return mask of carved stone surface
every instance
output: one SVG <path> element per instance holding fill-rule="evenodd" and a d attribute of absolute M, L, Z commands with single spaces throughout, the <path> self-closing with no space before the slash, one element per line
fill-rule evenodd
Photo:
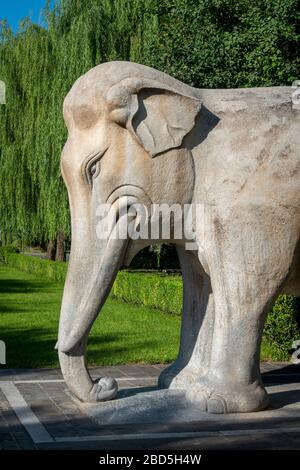
<path fill-rule="evenodd" d="M 125 203 L 129 210 L 132 204 L 141 203 L 148 207 L 152 204 L 190 204 L 201 209 L 199 217 L 191 219 L 188 231 L 193 232 L 197 250 L 186 250 L 189 238 L 175 239 L 172 234 L 169 241 L 177 245 L 183 275 L 184 293 L 180 349 L 177 360 L 160 375 L 159 387 L 182 390 L 186 399 L 200 410 L 215 413 L 251 412 L 263 409 L 268 405 L 268 396 L 262 384 L 259 371 L 259 350 L 265 315 L 271 303 L 280 291 L 300 294 L 299 270 L 300 196 L 300 113 L 292 107 L 290 87 L 217 90 L 194 89 L 161 72 L 141 65 L 125 62 L 111 62 L 96 67 L 77 80 L 64 102 L 64 115 L 69 134 L 62 155 L 62 171 L 69 193 L 72 222 L 72 247 L 61 312 L 58 347 L 62 372 L 70 389 L 81 401 L 92 402 L 110 399 L 116 395 L 116 383 L 107 377 L 94 385 L 85 366 L 86 341 L 92 325 L 106 299 L 119 268 L 128 264 L 138 251 L 157 240 L 120 239 L 109 236 L 102 240 L 97 234 L 97 209 L 101 203 Z M 123 216 L 116 221 L 119 229 L 129 218 Z"/>

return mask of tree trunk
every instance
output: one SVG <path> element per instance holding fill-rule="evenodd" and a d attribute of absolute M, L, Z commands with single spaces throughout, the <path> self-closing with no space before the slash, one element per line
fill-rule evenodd
<path fill-rule="evenodd" d="M 60 231 L 57 236 L 56 245 L 56 249 L 55 260 L 58 261 L 65 261 L 65 240 L 65 236 L 63 231 Z"/>
<path fill-rule="evenodd" d="M 55 242 L 51 241 L 49 241 L 47 247 L 47 259 L 51 260 L 55 260 L 56 246 Z"/>

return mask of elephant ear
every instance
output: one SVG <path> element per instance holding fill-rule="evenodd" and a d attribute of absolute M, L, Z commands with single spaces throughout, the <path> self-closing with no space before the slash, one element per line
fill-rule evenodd
<path fill-rule="evenodd" d="M 148 81 L 147 83 L 131 79 L 126 79 L 111 88 L 107 96 L 107 101 L 109 106 L 111 119 L 130 130 L 136 138 L 153 157 L 174 148 L 180 147 L 185 136 L 191 131 L 194 126 L 196 117 L 201 108 L 201 102 L 197 98 L 190 96 L 186 96 L 171 88 L 162 86 L 154 82 Z"/>

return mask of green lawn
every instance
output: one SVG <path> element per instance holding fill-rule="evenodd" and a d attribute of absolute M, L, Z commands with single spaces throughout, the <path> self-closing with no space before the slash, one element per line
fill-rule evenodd
<path fill-rule="evenodd" d="M 37 278 L 31 275 L 12 268 L 6 265 L 0 264 L 0 339 L 6 342 L 7 350 L 7 367 L 11 368 L 22 367 L 58 367 L 57 353 L 54 349 L 57 338 L 59 311 L 63 287 L 62 283 L 57 283 Z M 89 338 L 88 349 L 88 361 L 90 365 L 111 365 L 140 362 L 151 363 L 159 363 L 172 361 L 177 355 L 179 340 L 180 318 L 146 307 L 122 303 L 113 299 L 108 299 L 103 310 L 95 323 Z"/>

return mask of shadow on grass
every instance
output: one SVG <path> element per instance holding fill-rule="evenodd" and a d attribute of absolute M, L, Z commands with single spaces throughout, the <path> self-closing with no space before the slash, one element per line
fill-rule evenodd
<path fill-rule="evenodd" d="M 13 279 L 0 279 L 0 293 L 3 294 L 16 293 L 14 294 L 21 293 L 34 293 L 41 290 L 49 290 L 49 283 L 41 281 L 36 280 L 28 281 Z M 55 283 L 51 282 L 51 287 L 54 283 L 54 289 L 52 287 L 51 291 L 55 289 Z"/>
<path fill-rule="evenodd" d="M 12 307 L 11 307 L 4 301 L 0 301 L 0 314 L 19 314 L 21 313 L 26 314 L 26 313 L 30 315 L 30 314 L 34 313 L 41 312 L 41 316 L 44 308 L 45 310 L 45 307 L 52 307 L 53 303 L 54 302 L 47 302 L 43 301 L 43 303 L 35 303 L 34 307 L 31 303 L 27 304 L 26 302 L 14 302 Z"/>
<path fill-rule="evenodd" d="M 3 302 L 0 302 L 0 314 L 3 313 L 15 313 L 26 312 L 27 309 L 22 308 L 18 308 L 15 306 L 12 308 L 8 306 Z"/>
<path fill-rule="evenodd" d="M 57 340 L 57 336 L 54 329 L 48 328 L 20 329 L 14 329 L 0 328 L 0 338 L 6 343 L 6 352 L 7 364 L 0 368 L 16 368 L 59 367 L 58 357 L 57 352 L 54 348 Z M 145 342 L 145 337 L 138 340 L 138 336 L 132 335 L 125 333 L 104 333 L 100 336 L 91 336 L 88 342 L 87 356 L 88 364 L 93 365 L 110 365 L 126 363 L 126 354 L 129 352 L 134 356 L 134 351 L 140 351 L 144 349 L 151 349 L 155 350 L 155 343 L 149 340 Z M 134 357 L 129 362 L 134 362 Z"/>

